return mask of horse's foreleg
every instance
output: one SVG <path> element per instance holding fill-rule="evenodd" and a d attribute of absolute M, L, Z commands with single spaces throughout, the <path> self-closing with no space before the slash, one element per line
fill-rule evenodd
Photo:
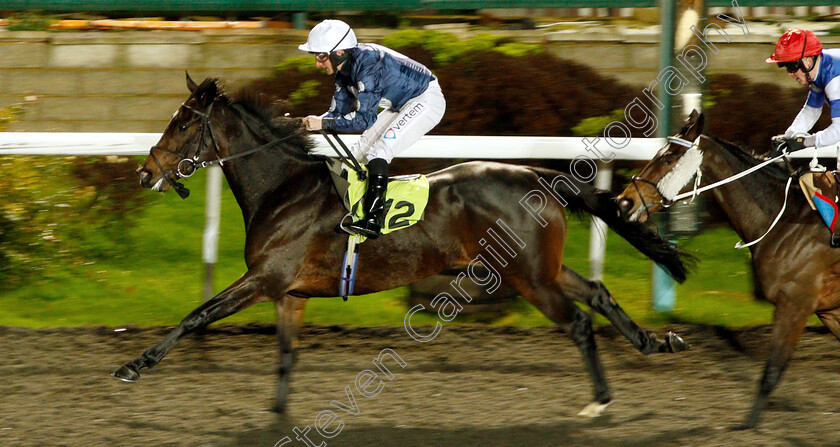
<path fill-rule="evenodd" d="M 282 413 L 285 409 L 290 388 L 289 386 L 290 376 L 296 358 L 297 338 L 297 333 L 302 323 L 306 299 L 287 295 L 276 301 L 277 321 L 277 333 L 279 344 L 279 356 L 278 379 L 279 379 L 274 411 Z"/>
<path fill-rule="evenodd" d="M 658 340 L 653 332 L 643 330 L 624 312 L 601 282 L 585 279 L 567 266 L 563 266 L 560 279 L 560 286 L 565 294 L 589 306 L 606 317 L 639 351 L 645 354 L 658 353 L 671 353 L 685 351 L 690 347 L 679 335 L 669 332 L 664 341 Z"/>
<path fill-rule="evenodd" d="M 256 281 L 246 275 L 241 278 L 222 292 L 197 308 L 181 321 L 179 325 L 161 341 L 132 361 L 124 365 L 112 374 L 116 378 L 126 381 L 133 381 L 139 378 L 139 370 L 143 368 L 151 368 L 160 362 L 168 352 L 172 350 L 183 337 L 192 331 L 205 327 L 213 322 L 233 314 L 265 298 L 256 294 Z"/>
<path fill-rule="evenodd" d="M 796 303 L 785 302 L 785 304 L 779 305 L 775 310 L 773 331 L 771 341 L 770 354 L 765 366 L 760 383 L 758 395 L 754 405 L 743 426 L 737 428 L 752 428 L 756 426 L 761 413 L 767 406 L 770 394 L 778 384 L 806 325 L 811 312 L 796 307 Z"/>

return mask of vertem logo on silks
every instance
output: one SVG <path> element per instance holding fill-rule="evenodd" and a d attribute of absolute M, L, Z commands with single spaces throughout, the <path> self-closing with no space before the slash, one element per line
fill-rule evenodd
<path fill-rule="evenodd" d="M 416 105 L 409 110 L 384 133 L 383 139 L 397 139 L 396 132 L 398 131 L 403 127 L 414 117 L 418 115 L 425 107 L 425 105 L 421 103 L 417 103 Z"/>

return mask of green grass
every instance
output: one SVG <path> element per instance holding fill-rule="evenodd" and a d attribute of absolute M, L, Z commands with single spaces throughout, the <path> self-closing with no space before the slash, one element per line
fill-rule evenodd
<path fill-rule="evenodd" d="M 201 243 L 204 218 L 205 178 L 201 172 L 187 182 L 193 196 L 184 201 L 171 192 L 157 197 L 146 209 L 137 226 L 126 230 L 132 242 L 124 247 L 124 251 L 106 259 L 71 265 L 53 265 L 50 279 L 16 289 L 3 291 L 0 301 L 0 325 L 37 327 L 77 325 L 174 325 L 201 302 L 204 269 L 201 259 Z M 653 327 L 672 322 L 683 322 L 740 326 L 771 322 L 772 306 L 753 299 L 748 251 L 732 249 L 738 237 L 730 230 L 717 227 L 683 243 L 683 248 L 695 254 L 701 261 L 696 271 L 685 284 L 678 286 L 676 310 L 670 315 L 654 313 L 650 305 L 652 264 L 616 235 L 609 233 L 604 282 L 621 305 L 640 324 Z M 313 298 L 307 305 L 305 321 L 318 324 L 377 325 L 402 325 L 407 308 L 408 287 L 352 298 L 346 303 L 339 298 Z M 225 188 L 223 199 L 219 260 L 215 270 L 214 291 L 220 291 L 246 271 L 242 256 L 244 237 L 241 213 L 230 192 Z M 566 250 L 566 263 L 583 275 L 588 275 L 588 222 L 572 218 Z M 500 325 L 538 326 L 551 323 L 532 306 L 520 299 L 509 313 L 492 321 L 482 318 L 456 320 L 454 324 L 477 321 Z M 275 322 L 273 304 L 259 304 L 223 321 L 228 322 Z M 434 323 L 436 316 L 417 314 L 411 322 L 416 325 Z"/>

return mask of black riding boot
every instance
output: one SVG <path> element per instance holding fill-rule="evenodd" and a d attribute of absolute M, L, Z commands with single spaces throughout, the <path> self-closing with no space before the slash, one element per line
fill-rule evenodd
<path fill-rule="evenodd" d="M 363 204 L 364 208 L 364 217 L 358 221 L 352 223 L 348 226 L 351 231 L 365 236 L 372 239 L 379 237 L 381 229 L 384 225 L 385 211 L 385 197 L 388 181 L 388 163 L 383 159 L 377 158 L 372 160 L 367 164 L 368 170 L 368 185 Z"/>

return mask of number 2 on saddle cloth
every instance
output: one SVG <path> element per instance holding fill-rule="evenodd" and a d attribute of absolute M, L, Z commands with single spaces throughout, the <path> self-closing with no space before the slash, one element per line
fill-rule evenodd
<path fill-rule="evenodd" d="M 406 228 L 422 220 L 424 211 L 429 200 L 429 181 L 424 175 L 404 175 L 390 178 L 385 196 L 386 200 L 386 212 L 385 224 L 381 231 L 382 235 Z M 330 159 L 327 163 L 330 169 L 336 190 L 342 198 L 345 207 L 351 216 L 355 221 L 363 217 L 361 202 L 366 190 L 366 181 L 359 179 L 355 171 L 346 169 L 337 161 Z"/>
<path fill-rule="evenodd" d="M 381 231 L 382 235 L 406 228 L 422 220 L 429 197 L 429 181 L 424 175 L 390 177 L 386 193 L 385 224 Z M 367 187 L 365 180 L 360 180 L 358 175 L 354 170 L 345 168 L 338 160 L 330 159 L 326 161 L 336 190 L 341 198 L 348 213 L 343 219 L 359 220 L 363 215 L 361 202 Z M 339 287 L 339 293 L 346 301 L 348 296 L 353 294 L 356 265 L 358 257 L 358 247 L 366 238 L 361 235 L 353 235 L 348 238 L 348 245 L 342 265 Z"/>

